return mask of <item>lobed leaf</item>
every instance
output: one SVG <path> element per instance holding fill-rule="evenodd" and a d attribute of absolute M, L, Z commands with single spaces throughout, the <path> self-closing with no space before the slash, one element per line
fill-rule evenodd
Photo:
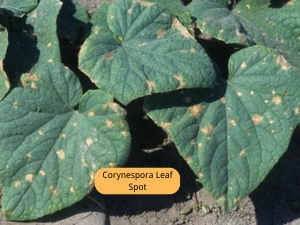
<path fill-rule="evenodd" d="M 153 93 L 164 92 L 183 88 L 204 87 L 213 87 L 215 83 L 215 71 L 212 62 L 203 49 L 193 38 L 189 33 L 169 11 L 165 6 L 149 2 L 125 0 L 118 0 L 112 4 L 102 4 L 94 20 L 91 34 L 84 44 L 80 52 L 79 59 L 79 66 L 91 79 L 99 88 L 112 95 L 122 103 L 127 104 L 134 99 Z M 97 15 L 103 15 L 99 17 Z"/>
<path fill-rule="evenodd" d="M 5 67 L 8 74 L 13 77 L 29 71 L 35 66 L 37 67 L 41 64 L 53 61 L 57 61 L 60 62 L 60 52 L 56 28 L 56 20 L 62 4 L 59 0 L 53 0 L 51 1 L 40 1 L 39 5 L 34 10 L 28 14 L 26 18 L 19 19 L 15 19 L 15 28 L 9 35 L 9 45 L 5 61 Z"/>
<path fill-rule="evenodd" d="M 300 35 L 300 9 L 300 1 L 296 0 L 288 1 L 287 4 L 279 8 L 274 6 L 267 0 L 258 1 L 256 0 L 248 0 L 240 1 L 232 11 L 229 10 L 224 2 L 220 1 L 195 0 L 187 7 L 191 10 L 191 15 L 196 18 L 198 27 L 203 33 L 208 34 L 217 39 L 225 41 L 227 43 L 237 43 L 251 45 L 254 43 L 289 52 L 293 52 L 299 55 L 300 49 L 299 39 Z"/>
<path fill-rule="evenodd" d="M 122 166 L 127 158 L 130 147 L 130 136 L 124 114 L 123 109 L 113 102 L 113 97 L 106 94 L 100 90 L 90 91 L 81 97 L 82 92 L 80 83 L 75 74 L 58 62 L 51 62 L 37 68 L 36 73 L 29 73 L 22 76 L 23 88 L 15 88 L 0 103 L 0 155 L 0 177 L 2 185 L 2 208 L 7 219 L 12 220 L 28 220 L 38 218 L 69 206 L 80 200 L 91 191 L 94 185 L 94 175 L 102 167 Z M 78 111 L 73 109 L 79 104 Z"/>
<path fill-rule="evenodd" d="M 286 150 L 293 131 L 299 122 L 300 108 L 299 69 L 289 64 L 281 54 L 274 50 L 261 46 L 253 46 L 240 51 L 231 56 L 229 63 L 229 77 L 228 81 L 221 80 L 213 91 L 201 89 L 186 90 L 151 96 L 146 98 L 144 107 L 148 115 L 159 125 L 166 129 L 172 137 L 180 153 L 198 177 L 204 186 L 222 206 L 226 212 L 232 209 L 261 183 Z"/>

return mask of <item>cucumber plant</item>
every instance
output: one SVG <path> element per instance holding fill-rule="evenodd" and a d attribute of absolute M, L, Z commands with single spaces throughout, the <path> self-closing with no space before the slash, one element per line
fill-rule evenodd
<path fill-rule="evenodd" d="M 0 130 L 0 178 L 2 189 L 2 207 L 6 218 L 10 220 L 29 220 L 38 218 L 74 204 L 80 200 L 93 189 L 95 172 L 104 167 L 120 167 L 125 164 L 130 152 L 131 136 L 122 105 L 126 105 L 138 98 L 144 98 L 144 109 L 148 116 L 171 136 L 179 152 L 204 186 L 220 204 L 225 212 L 229 211 L 261 183 L 287 149 L 292 134 L 300 119 L 300 76 L 299 69 L 300 39 L 300 1 L 243 0 L 230 2 L 226 0 L 194 0 L 186 6 L 179 0 L 117 0 L 112 3 L 102 3 L 90 20 L 86 10 L 74 0 L 25 0 L 20 4 L 15 1 L 0 1 L 0 60 Z M 62 63 L 60 41 L 67 40 L 71 46 L 75 43 L 83 29 L 85 39 L 78 56 L 78 67 L 96 87 L 83 91 L 80 79 Z M 208 47 L 221 43 L 226 47 L 237 46 L 237 50 L 222 59 L 227 65 L 224 70 L 216 58 L 222 49 L 214 48 L 212 52 Z"/>

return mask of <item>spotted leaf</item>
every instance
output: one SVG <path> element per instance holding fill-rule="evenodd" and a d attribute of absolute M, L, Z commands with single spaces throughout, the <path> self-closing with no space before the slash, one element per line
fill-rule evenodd
<path fill-rule="evenodd" d="M 153 93 L 164 92 L 184 88 L 203 87 L 213 87 L 215 83 L 215 71 L 212 62 L 203 49 L 194 39 L 189 33 L 164 5 L 150 2 L 126 0 L 118 0 L 114 3 L 109 5 L 105 4 L 101 5 L 94 21 L 91 34 L 82 47 L 79 56 L 79 66 L 91 79 L 99 88 L 112 95 L 123 104 L 127 104 L 134 99 Z M 97 15 L 103 15 L 98 18 Z"/>
<path fill-rule="evenodd" d="M 293 131 L 299 122 L 300 108 L 299 70 L 287 63 L 284 57 L 274 50 L 261 46 L 254 46 L 234 54 L 229 60 L 229 77 L 227 81 L 221 79 L 212 91 L 201 89 L 179 91 L 147 97 L 144 106 L 147 113 L 156 123 L 166 129 L 172 137 L 180 153 L 190 166 L 205 187 L 223 207 L 225 211 L 229 211 L 240 201 L 256 188 L 264 179 L 286 150 Z"/>
<path fill-rule="evenodd" d="M 122 166 L 126 161 L 130 147 L 130 136 L 124 114 L 123 109 L 113 101 L 113 97 L 99 90 L 89 91 L 81 97 L 81 85 L 75 74 L 57 62 L 52 62 L 39 67 L 35 73 L 24 74 L 22 78 L 23 88 L 14 88 L 0 103 L 0 178 L 2 186 L 2 208 L 7 219 L 12 220 L 26 220 L 38 218 L 69 206 L 80 200 L 91 191 L 94 185 L 94 175 L 101 167 L 109 167 Z M 78 106 L 78 110 L 73 109 Z"/>

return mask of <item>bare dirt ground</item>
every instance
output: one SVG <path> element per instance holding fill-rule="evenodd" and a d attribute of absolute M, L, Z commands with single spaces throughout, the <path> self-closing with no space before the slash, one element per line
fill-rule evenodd
<path fill-rule="evenodd" d="M 300 127 L 295 131 L 288 150 L 279 162 L 261 185 L 228 214 L 224 215 L 215 201 L 205 189 L 195 182 L 195 176 L 172 145 L 157 149 L 156 147 L 163 142 L 166 137 L 163 131 L 154 125 L 152 121 L 142 114 L 141 105 L 141 99 L 129 104 L 128 110 L 136 113 L 128 115 L 133 140 L 131 156 L 126 166 L 135 167 L 172 167 L 178 170 L 181 176 L 181 188 L 175 195 L 146 195 L 142 196 L 132 195 L 126 195 L 104 196 L 94 191 L 87 197 L 80 202 L 70 207 L 36 221 L 24 222 L 33 225 L 42 225 L 46 224 L 61 225 L 94 225 L 98 224 L 125 225 L 129 224 L 136 225 L 155 225 L 159 224 L 170 225 L 179 225 L 183 224 L 196 225 L 281 225 L 285 224 L 294 225 L 300 224 L 300 151 Z M 195 207 L 195 200 L 192 196 L 193 192 L 196 193 L 199 205 L 204 206 L 213 205 L 213 210 L 201 218 Z M 85 5 L 89 11 L 95 11 L 102 0 L 77 0 Z M 15 225 L 24 223 L 5 221 L 1 211 L 0 220 L 0 225 Z"/>

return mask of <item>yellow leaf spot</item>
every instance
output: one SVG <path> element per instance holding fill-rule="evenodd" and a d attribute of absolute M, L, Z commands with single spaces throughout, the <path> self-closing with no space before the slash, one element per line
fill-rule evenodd
<path fill-rule="evenodd" d="M 285 42 L 284 39 L 280 39 L 282 40 L 279 42 L 284 43 Z"/>
<path fill-rule="evenodd" d="M 249 9 L 251 9 L 251 6 L 249 5 L 244 6 Z"/>
<path fill-rule="evenodd" d="M 219 32 L 219 34 L 222 34 L 224 31 L 222 28 Z"/>
<path fill-rule="evenodd" d="M 75 193 L 75 190 L 73 186 L 70 187 L 70 192 Z"/>
<path fill-rule="evenodd" d="M 49 189 L 51 194 L 57 196 L 58 196 L 59 193 L 57 191 L 55 187 L 51 186 L 50 187 Z"/>
<path fill-rule="evenodd" d="M 254 91 L 250 91 L 250 95 L 254 95 Z"/>
<path fill-rule="evenodd" d="M 153 89 L 155 86 L 155 82 L 148 80 L 146 80 L 147 86 L 148 84 L 148 89 Z"/>
<path fill-rule="evenodd" d="M 25 175 L 25 180 L 27 180 L 29 182 L 33 182 L 34 176 L 34 174 L 29 174 Z"/>
<path fill-rule="evenodd" d="M 5 86 L 8 88 L 10 88 L 10 83 L 7 81 L 5 81 Z"/>
<path fill-rule="evenodd" d="M 197 117 L 202 110 L 204 108 L 200 105 L 196 105 L 189 107 L 190 113 L 193 117 Z"/>
<path fill-rule="evenodd" d="M 240 98 L 243 94 L 241 92 L 237 92 L 237 94 Z"/>
<path fill-rule="evenodd" d="M 13 103 L 13 108 L 16 109 L 18 108 L 18 102 L 16 101 L 14 102 Z"/>
<path fill-rule="evenodd" d="M 252 120 L 256 126 L 258 124 L 263 120 L 263 117 L 259 115 L 254 115 L 252 116 Z"/>
<path fill-rule="evenodd" d="M 202 143 L 198 143 L 198 148 L 201 148 L 202 147 Z"/>
<path fill-rule="evenodd" d="M 114 53 L 112 52 L 108 52 L 104 54 L 103 58 L 106 60 L 112 60 L 114 55 Z"/>
<path fill-rule="evenodd" d="M 217 202 L 221 203 L 224 202 L 226 198 L 225 194 L 224 196 L 223 194 L 218 200 L 217 198 Z M 221 205 L 222 205 L 223 204 L 221 204 Z"/>
<path fill-rule="evenodd" d="M 263 101 L 267 104 L 269 101 L 267 100 Z"/>
<path fill-rule="evenodd" d="M 192 161 L 190 156 L 187 156 L 185 159 L 185 160 L 188 164 L 192 162 L 190 161 Z"/>
<path fill-rule="evenodd" d="M 243 157 L 245 154 L 244 150 L 242 150 L 239 152 L 239 156 Z"/>
<path fill-rule="evenodd" d="M 172 124 L 171 122 L 170 122 L 164 122 L 159 125 L 163 128 L 165 128 L 173 125 Z"/>
<path fill-rule="evenodd" d="M 190 51 L 190 53 L 195 53 L 196 51 L 196 49 L 195 48 L 191 48 Z"/>
<path fill-rule="evenodd" d="M 50 48 L 52 44 L 51 43 L 50 41 L 47 45 L 48 48 Z"/>
<path fill-rule="evenodd" d="M 201 172 L 198 174 L 199 178 L 203 178 L 203 173 Z"/>
<path fill-rule="evenodd" d="M 73 123 L 73 126 L 77 126 L 78 124 L 77 123 Z"/>
<path fill-rule="evenodd" d="M 123 131 L 121 132 L 124 137 L 126 137 L 129 133 L 127 131 Z"/>
<path fill-rule="evenodd" d="M 93 142 L 92 138 L 87 138 L 86 141 L 87 145 L 89 146 L 93 144 Z"/>
<path fill-rule="evenodd" d="M 164 38 L 163 37 L 165 33 L 166 32 L 162 29 L 158 29 L 160 30 L 157 30 L 156 34 L 158 39 Z"/>
<path fill-rule="evenodd" d="M 131 14 L 132 13 L 132 9 L 128 9 L 127 12 L 129 14 Z"/>
<path fill-rule="evenodd" d="M 113 19 L 115 18 L 114 15 L 110 15 L 110 19 L 114 20 Z"/>
<path fill-rule="evenodd" d="M 41 130 L 38 131 L 38 132 L 40 136 L 43 136 L 44 134 L 45 133 Z"/>
<path fill-rule="evenodd" d="M 285 58 L 281 55 L 280 54 L 277 58 L 276 63 L 282 67 L 280 68 L 284 70 L 288 70 L 292 67 L 290 65 Z"/>
<path fill-rule="evenodd" d="M 74 177 L 69 177 L 69 181 L 70 179 L 72 182 L 73 178 Z"/>
<path fill-rule="evenodd" d="M 17 181 L 16 179 L 14 187 L 18 187 L 21 183 L 18 179 Z"/>
<path fill-rule="evenodd" d="M 272 124 L 275 122 L 272 120 L 270 120 L 269 123 Z"/>
<path fill-rule="evenodd" d="M 37 87 L 35 82 L 31 82 L 31 87 L 32 89 L 36 89 Z"/>
<path fill-rule="evenodd" d="M 135 0 L 132 2 L 136 2 L 143 6 L 148 7 L 152 6 L 154 3 L 153 2 L 149 2 L 142 0 Z"/>
<path fill-rule="evenodd" d="M 66 134 L 64 133 L 60 136 L 62 136 L 62 138 L 66 138 Z"/>
<path fill-rule="evenodd" d="M 226 99 L 227 98 L 223 97 L 220 99 L 223 104 L 227 103 L 226 102 Z"/>
<path fill-rule="evenodd" d="M 113 122 L 110 120 L 106 120 L 105 122 L 107 127 L 111 128 L 112 127 L 114 126 Z"/>
<path fill-rule="evenodd" d="M 275 96 L 274 98 L 273 96 L 272 102 L 276 104 L 276 105 L 281 104 L 282 100 L 280 96 Z"/>
<path fill-rule="evenodd" d="M 94 186 L 95 180 L 95 174 L 92 172 L 90 175 L 90 180 L 88 184 L 89 188 L 90 187 Z"/>
<path fill-rule="evenodd" d="M 179 83 L 177 89 L 181 89 L 182 88 L 184 84 L 183 83 L 183 77 L 180 75 L 174 75 L 174 78 L 179 81 Z"/>
<path fill-rule="evenodd" d="M 31 18 L 37 18 L 37 14 L 35 10 L 34 12 L 31 16 Z"/>
<path fill-rule="evenodd" d="M 56 153 L 57 155 L 60 160 L 64 160 L 65 158 L 65 152 L 63 150 L 60 150 L 56 151 Z"/>
<path fill-rule="evenodd" d="M 300 36 L 298 36 L 298 40 L 300 41 Z"/>
<path fill-rule="evenodd" d="M 43 170 L 40 170 L 39 173 L 43 176 L 47 175 L 45 174 L 47 173 Z"/>
<path fill-rule="evenodd" d="M 91 117 L 95 115 L 94 111 L 89 111 L 88 114 L 89 117 Z"/>
<path fill-rule="evenodd" d="M 117 166 L 117 164 L 115 163 L 109 163 L 109 166 L 112 168 L 116 168 Z"/>
<path fill-rule="evenodd" d="M 200 130 L 201 132 L 207 135 L 211 134 L 213 131 L 214 128 L 211 124 L 205 127 Z"/>
<path fill-rule="evenodd" d="M 94 31 L 93 29 L 94 33 L 95 34 L 97 35 L 99 33 L 100 29 L 98 26 L 95 26 Z"/>
<path fill-rule="evenodd" d="M 140 47 L 147 45 L 147 44 L 149 44 L 145 42 L 137 45 L 139 46 Z"/>
<path fill-rule="evenodd" d="M 236 29 L 235 32 L 237 36 L 241 35 L 240 31 Z"/>
<path fill-rule="evenodd" d="M 28 158 L 32 158 L 32 157 L 31 153 L 27 153 L 26 156 Z"/>
<path fill-rule="evenodd" d="M 243 69 L 247 67 L 247 65 L 244 61 L 241 65 L 242 70 Z"/>
<path fill-rule="evenodd" d="M 50 59 L 46 62 L 51 62 L 49 63 L 53 62 L 53 59 Z"/>
<path fill-rule="evenodd" d="M 294 111 L 295 114 L 299 114 L 299 108 L 295 108 Z"/>
<path fill-rule="evenodd" d="M 194 39 L 192 35 L 189 32 L 181 23 L 176 17 L 174 17 L 172 25 L 172 28 L 175 28 L 180 31 L 181 35 L 185 37 L 186 38 Z"/>
<path fill-rule="evenodd" d="M 236 126 L 237 126 L 237 124 L 235 120 L 231 119 L 229 121 L 231 125 Z"/>

